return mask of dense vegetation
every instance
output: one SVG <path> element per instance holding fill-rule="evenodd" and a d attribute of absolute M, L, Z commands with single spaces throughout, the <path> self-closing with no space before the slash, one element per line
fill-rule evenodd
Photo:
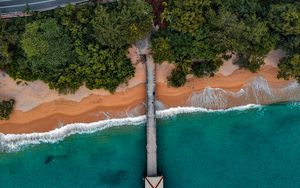
<path fill-rule="evenodd" d="M 49 84 L 50 88 L 55 89 L 62 93 L 67 93 L 76 91 L 80 86 L 84 84 L 90 89 L 103 88 L 113 92 L 119 84 L 125 82 L 134 75 L 134 68 L 127 56 L 129 46 L 138 40 L 144 38 L 150 31 L 152 27 L 152 20 L 151 7 L 148 3 L 141 1 L 129 0 L 123 0 L 112 3 L 104 4 L 75 6 L 71 5 L 42 13 L 33 13 L 32 17 L 16 18 L 6 22 L 1 21 L 0 66 L 1 69 L 7 71 L 9 75 L 15 79 L 21 79 L 30 81 L 39 79 Z"/>
<path fill-rule="evenodd" d="M 160 29 L 152 35 L 152 52 L 155 62 L 160 63 L 167 60 L 171 63 L 175 63 L 176 67 L 168 78 L 172 86 L 178 87 L 183 85 L 186 81 L 186 75 L 190 73 L 198 77 L 213 76 L 222 64 L 222 60 L 237 54 L 238 58 L 234 63 L 255 73 L 264 63 L 264 58 L 270 50 L 278 48 L 283 49 L 286 53 L 286 57 L 282 59 L 279 65 L 278 78 L 296 78 L 300 83 L 300 3 L 292 0 L 171 0 L 147 0 L 143 1 L 129 0 L 122 0 L 112 3 L 80 6 L 76 7 L 71 5 L 51 11 L 40 13 L 35 13 L 30 17 L 12 19 L 11 21 L 0 21 L 0 68 L 8 73 L 11 77 L 30 81 L 39 79 L 49 84 L 49 87 L 57 90 L 62 93 L 74 92 L 82 85 L 86 85 L 89 89 L 103 88 L 113 92 L 119 84 L 124 82 L 134 75 L 134 68 L 127 57 L 127 50 L 130 44 L 146 36 L 152 28 L 152 18 Z M 151 3 L 152 7 L 147 2 Z"/>
<path fill-rule="evenodd" d="M 199 77 L 206 76 L 212 76 L 222 64 L 221 59 L 229 59 L 234 53 L 240 58 L 234 63 L 255 73 L 264 62 L 263 60 L 269 51 L 276 48 L 280 48 L 285 50 L 287 57 L 283 59 L 279 65 L 280 70 L 278 76 L 285 78 L 296 78 L 300 83 L 300 64 L 299 60 L 300 46 L 300 3 L 290 0 L 278 0 L 274 1 L 268 0 L 263 1 L 259 0 L 183 0 L 168 0 L 164 3 L 164 10 L 161 16 L 167 23 L 168 27 L 160 29 L 152 38 L 152 52 L 157 63 L 160 63 L 166 60 L 175 63 L 179 68 L 173 71 L 169 79 L 173 86 L 183 86 L 186 74 L 191 73 Z M 184 70 L 181 67 L 186 67 Z"/>
<path fill-rule="evenodd" d="M 283 79 L 295 78 L 300 84 L 300 2 L 296 3 L 277 4 L 272 6 L 271 11 L 269 16 L 270 18 L 270 23 L 273 30 L 278 33 L 280 37 L 280 41 L 281 45 L 280 45 L 286 52 L 287 56 L 280 61 L 279 68 L 278 78 L 285 78 Z"/>
<path fill-rule="evenodd" d="M 8 100 L 4 100 L 0 102 L 0 120 L 5 120 L 9 119 L 9 117 L 13 109 L 15 103 L 16 102 L 12 99 Z"/>
<path fill-rule="evenodd" d="M 102 6 L 97 6 L 95 10 L 95 16 L 92 22 L 96 37 L 100 43 L 112 47 L 120 47 L 126 45 L 131 44 L 140 39 L 146 36 L 152 28 L 152 22 L 151 9 L 149 5 L 145 3 L 139 3 L 142 1 L 124 1 L 124 6 L 118 6 L 112 9 Z"/>

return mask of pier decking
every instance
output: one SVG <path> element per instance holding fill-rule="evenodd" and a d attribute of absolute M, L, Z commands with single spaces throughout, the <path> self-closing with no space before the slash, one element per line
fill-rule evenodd
<path fill-rule="evenodd" d="M 153 59 L 151 55 L 147 55 L 146 58 L 146 66 L 147 84 L 146 89 L 147 93 L 147 107 L 146 111 L 147 119 L 147 175 L 153 177 L 153 176 L 157 176 L 157 154 L 156 133 L 156 122 L 155 101 L 155 66 L 153 62 Z"/>
<path fill-rule="evenodd" d="M 155 90 L 156 86 L 155 79 L 155 65 L 152 57 L 148 50 L 150 43 L 150 39 L 149 37 L 137 43 L 137 46 L 139 50 L 139 54 L 145 62 L 146 66 L 146 105 L 147 127 L 147 147 L 146 145 L 147 153 L 147 176 L 145 179 L 145 188 L 163 188 L 163 176 L 158 176 L 157 169 L 157 149 L 156 126 L 156 120 L 155 97 Z"/>

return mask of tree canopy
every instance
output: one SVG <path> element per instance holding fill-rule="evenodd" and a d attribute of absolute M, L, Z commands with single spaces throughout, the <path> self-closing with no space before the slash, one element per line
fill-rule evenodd
<path fill-rule="evenodd" d="M 13 99 L 9 99 L 11 100 L 2 100 L 0 103 L 0 120 L 5 120 L 9 119 L 9 117 L 12 112 L 15 102 Z"/>
<path fill-rule="evenodd" d="M 91 89 L 97 88 L 95 89 L 103 88 L 109 90 L 110 92 L 114 92 L 118 85 L 122 82 L 126 81 L 134 75 L 134 69 L 130 61 L 126 56 L 126 50 L 118 49 L 101 49 L 98 45 L 94 45 L 90 44 L 88 47 L 88 51 L 86 51 L 85 55 L 82 60 L 86 63 L 84 67 L 82 67 L 83 74 L 86 78 L 85 82 L 87 87 Z"/>
<path fill-rule="evenodd" d="M 269 18 L 269 23 L 272 29 L 281 34 L 286 36 L 291 35 L 299 35 L 300 33 L 300 19 L 299 15 L 300 13 L 300 2 L 295 2 L 297 3 L 283 3 L 271 5 L 271 8 L 268 16 Z"/>
<path fill-rule="evenodd" d="M 1 20 L 0 21 L 0 69 L 4 69 L 6 66 L 12 62 L 13 54 L 12 49 L 16 42 L 17 38 L 16 34 L 8 30 L 7 23 Z"/>
<path fill-rule="evenodd" d="M 295 2 L 293 3 L 279 3 L 271 6 L 271 10 L 269 14 L 270 25 L 273 30 L 280 36 L 280 41 L 277 46 L 284 49 L 286 53 L 286 57 L 281 60 L 278 66 L 279 67 L 278 78 L 283 78 L 285 79 L 294 78 L 300 83 L 300 2 Z"/>
<path fill-rule="evenodd" d="M 132 0 L 128 1 L 123 0 L 106 4 L 84 5 L 78 6 L 70 5 L 50 11 L 33 13 L 32 17 L 16 18 L 8 22 L 0 22 L 3 33 L 1 36 L 3 43 L 0 44 L 0 61 L 3 69 L 7 69 L 8 74 L 15 79 L 20 79 L 31 81 L 39 79 L 47 83 L 51 89 L 55 89 L 62 93 L 66 93 L 75 92 L 81 85 L 85 85 L 90 89 L 95 89 L 102 88 L 114 92 L 118 85 L 125 82 L 134 75 L 134 68 L 127 56 L 129 45 L 146 36 L 152 30 L 152 19 L 151 8 L 149 4 L 142 1 L 136 2 Z"/>
<path fill-rule="evenodd" d="M 86 85 L 90 89 L 103 88 L 113 92 L 119 84 L 126 82 L 134 73 L 134 68 L 127 56 L 127 50 L 130 45 L 150 34 L 152 42 L 151 51 L 155 62 L 160 63 L 167 60 L 171 63 L 175 63 L 176 68 L 169 77 L 170 84 L 174 86 L 180 86 L 184 84 L 187 74 L 193 74 L 198 77 L 211 76 L 217 71 L 222 64 L 222 59 L 229 58 L 233 55 L 237 55 L 238 59 L 234 63 L 245 69 L 255 72 L 264 64 L 264 58 L 271 49 L 282 48 L 286 54 L 286 58 L 282 59 L 279 65 L 279 78 L 299 78 L 297 61 L 300 50 L 300 3 L 292 0 L 176 0 L 155 1 L 148 0 L 155 9 L 155 23 L 161 26 L 156 32 L 152 31 L 153 15 L 151 5 L 144 1 L 124 0 L 103 4 L 90 4 L 78 6 L 70 5 L 50 11 L 33 13 L 32 17 L 16 18 L 9 21 L 0 21 L 0 68 L 8 72 L 11 77 L 30 81 L 39 79 L 49 84 L 49 87 L 63 93 L 74 92 L 82 85 Z"/>
<path fill-rule="evenodd" d="M 21 47 L 24 51 L 26 59 L 24 63 L 30 64 L 31 72 L 35 78 L 42 80 L 49 84 L 51 88 L 56 88 L 57 83 L 61 83 L 62 79 L 64 79 L 68 66 L 75 61 L 74 57 L 74 53 L 72 49 L 71 39 L 62 28 L 63 27 L 59 26 L 55 19 L 48 19 L 46 20 L 40 20 L 29 23 L 25 26 L 25 31 L 21 37 Z M 67 84 L 58 89 L 63 92 L 64 91 L 75 90 L 80 86 L 78 85 L 74 88 L 69 88 L 69 84 Z"/>
<path fill-rule="evenodd" d="M 255 73 L 264 63 L 264 59 L 270 50 L 277 48 L 283 48 L 289 53 L 295 53 L 300 45 L 299 30 L 300 26 L 300 3 L 287 0 L 268 1 L 250 0 L 198 0 L 194 1 L 190 0 L 167 0 L 165 4 L 165 8 L 162 14 L 163 19 L 167 22 L 168 28 L 161 28 L 152 38 L 153 44 L 152 48 L 154 59 L 157 63 L 167 60 L 171 62 L 175 62 L 178 66 L 183 63 L 188 64 L 190 72 L 198 77 L 211 75 L 203 71 L 204 65 L 210 65 L 206 68 L 214 67 L 212 74 L 220 68 L 221 59 L 225 57 L 228 58 L 228 54 L 235 54 L 238 56 L 236 64 Z M 206 62 L 201 64 L 198 62 Z"/>
<path fill-rule="evenodd" d="M 138 40 L 143 38 L 151 31 L 152 25 L 152 21 L 153 17 L 151 13 L 151 8 L 149 4 L 143 1 L 126 0 L 121 0 L 115 7 L 111 8 L 107 6 L 99 5 L 95 8 L 95 16 L 92 21 L 92 24 L 96 38 L 100 44 L 111 47 L 120 47 L 132 44 Z"/>
<path fill-rule="evenodd" d="M 186 67 L 184 66 L 186 65 L 180 65 L 178 66 L 174 69 L 172 70 L 171 75 L 170 74 L 168 78 L 169 82 L 169 86 L 170 85 L 174 87 L 179 87 L 184 85 L 186 81 L 186 77 L 188 73 L 188 71 Z"/>
<path fill-rule="evenodd" d="M 170 28 L 183 33 L 190 33 L 194 35 L 196 34 L 198 30 L 202 25 L 205 21 L 204 13 L 209 6 L 210 4 L 210 0 L 186 0 L 182 1 L 178 0 L 173 0 L 175 1 L 167 1 L 165 8 L 165 9 L 162 15 L 164 20 L 166 20 L 169 24 Z"/>

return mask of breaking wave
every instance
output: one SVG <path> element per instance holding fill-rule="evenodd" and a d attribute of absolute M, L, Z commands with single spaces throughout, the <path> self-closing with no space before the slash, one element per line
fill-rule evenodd
<path fill-rule="evenodd" d="M 262 106 L 259 104 L 268 104 L 277 102 L 292 101 L 300 101 L 300 88 L 298 83 L 293 82 L 281 88 L 271 88 L 266 79 L 260 76 L 257 76 L 239 91 L 235 92 L 226 91 L 222 89 L 207 87 L 202 91 L 193 93 L 186 104 L 193 107 L 180 107 L 167 109 L 160 101 L 156 101 L 157 114 L 157 118 L 167 118 L 179 114 L 201 112 L 207 113 L 216 112 L 224 112 L 238 110 L 246 110 L 252 108 L 258 108 Z M 127 118 L 115 119 L 110 119 L 109 114 L 104 113 L 108 120 L 106 120 L 90 123 L 74 123 L 63 126 L 51 131 L 43 133 L 17 134 L 4 134 L 0 133 L 0 151 L 8 152 L 20 150 L 23 146 L 44 143 L 54 143 L 62 140 L 66 137 L 76 134 L 92 133 L 106 129 L 110 127 L 114 127 L 128 125 L 140 125 L 146 123 L 146 116 L 136 116 L 139 114 L 143 113 L 144 103 L 132 109 L 119 115 Z M 294 105 L 299 105 L 299 103 L 291 103 Z M 219 110 L 211 110 L 213 109 L 221 109 Z"/>
<path fill-rule="evenodd" d="M 190 97 L 188 102 L 190 106 L 193 106 L 207 108 L 220 109 L 229 108 L 233 106 L 239 106 L 249 104 L 268 104 L 286 101 L 300 101 L 300 88 L 298 82 L 293 82 L 281 88 L 271 87 L 268 82 L 263 76 L 258 76 L 253 78 L 250 82 L 244 85 L 239 91 L 235 92 L 227 91 L 219 88 L 215 88 L 207 87 L 202 91 L 198 92 L 194 92 Z"/>
<path fill-rule="evenodd" d="M 113 127 L 128 125 L 143 125 L 146 121 L 146 117 L 144 114 L 143 116 L 131 117 L 116 119 L 101 120 L 101 121 L 89 123 L 76 123 L 68 124 L 62 127 L 53 130 L 48 132 L 39 133 L 19 134 L 4 134 L 0 133 L 0 152 L 10 152 L 17 151 L 28 145 L 33 145 L 43 143 L 54 143 L 62 140 L 66 137 L 76 134 L 83 134 L 92 133 L 103 130 L 108 128 Z M 243 106 L 235 107 L 227 109 L 219 110 L 212 110 L 199 107 L 183 107 L 171 108 L 164 110 L 157 111 L 157 118 L 165 118 L 180 114 L 188 113 L 203 112 L 207 113 L 218 112 L 224 112 L 240 110 L 245 110 L 253 108 L 258 108 L 262 105 L 250 104 Z"/>

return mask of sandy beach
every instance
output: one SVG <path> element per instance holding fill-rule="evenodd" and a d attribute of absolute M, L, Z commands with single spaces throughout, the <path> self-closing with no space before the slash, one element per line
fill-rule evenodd
<path fill-rule="evenodd" d="M 10 119 L 6 121 L 0 121 L 0 132 L 5 134 L 10 133 L 20 133 L 43 132 L 55 129 L 69 123 L 80 122 L 91 122 L 111 118 L 117 118 L 140 115 L 144 113 L 145 87 L 145 65 L 137 61 L 136 50 L 134 47 L 129 50 L 129 55 L 133 64 L 136 69 L 135 77 L 129 80 L 128 83 L 119 86 L 116 92 L 112 94 L 104 90 L 89 90 L 82 86 L 75 94 L 65 95 L 60 95 L 55 91 L 49 90 L 47 85 L 39 81 L 28 83 L 23 82 L 19 85 L 6 75 L 2 74 L 1 79 L 0 92 L 2 99 L 9 98 L 13 98 L 17 101 L 15 109 L 11 115 Z M 204 78 L 195 78 L 189 74 L 187 83 L 184 87 L 178 88 L 168 87 L 166 77 L 175 66 L 166 62 L 157 66 L 156 74 L 157 86 L 157 99 L 162 108 L 182 106 L 197 106 L 216 109 L 221 108 L 225 108 L 252 103 L 260 103 L 265 104 L 282 101 L 297 100 L 299 96 L 295 96 L 299 88 L 297 84 L 294 93 L 288 93 L 283 89 L 296 85 L 294 80 L 277 80 L 277 65 L 280 58 L 284 55 L 282 51 L 277 50 L 269 53 L 265 60 L 266 64 L 258 72 L 254 74 L 246 70 L 242 70 L 232 64 L 231 60 L 225 62 L 218 72 L 214 77 Z"/>

